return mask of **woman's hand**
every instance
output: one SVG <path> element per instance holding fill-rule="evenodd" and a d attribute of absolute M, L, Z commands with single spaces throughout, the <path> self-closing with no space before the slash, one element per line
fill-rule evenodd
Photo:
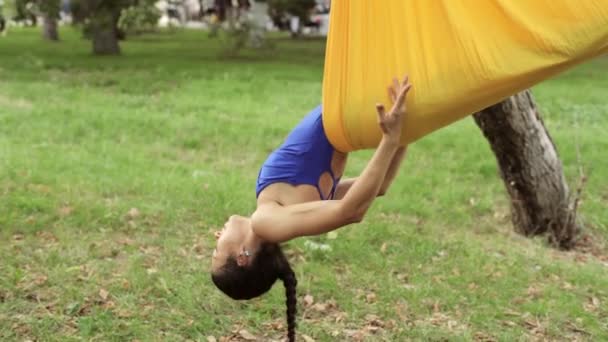
<path fill-rule="evenodd" d="M 411 87 L 407 74 L 400 85 L 397 79 L 393 79 L 393 85 L 388 87 L 389 96 L 393 104 L 393 105 L 389 113 L 386 113 L 383 105 L 379 104 L 376 105 L 378 116 L 378 122 L 385 138 L 393 142 L 399 143 L 400 141 L 402 128 L 402 120 L 406 113 L 406 108 L 405 104 L 406 96 Z"/>

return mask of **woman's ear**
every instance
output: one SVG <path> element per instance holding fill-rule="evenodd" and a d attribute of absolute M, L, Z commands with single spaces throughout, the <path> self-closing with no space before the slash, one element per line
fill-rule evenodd
<path fill-rule="evenodd" d="M 249 251 L 243 251 L 237 255 L 236 262 L 237 260 L 237 265 L 241 267 L 247 266 L 250 262 L 250 255 Z"/>
<path fill-rule="evenodd" d="M 246 259 L 247 257 L 240 255 L 238 255 L 236 261 L 237 261 L 237 265 L 241 267 L 245 266 L 249 263 L 248 262 Z"/>

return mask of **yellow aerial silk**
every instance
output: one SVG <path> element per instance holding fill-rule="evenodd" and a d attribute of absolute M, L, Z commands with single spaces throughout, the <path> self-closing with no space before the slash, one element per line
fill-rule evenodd
<path fill-rule="evenodd" d="M 408 114 L 404 123 L 403 142 L 408 143 L 529 87 L 574 65 L 608 51 L 608 0 L 332 0 L 323 85 L 323 121 L 328 138 L 339 151 L 349 151 L 377 146 L 381 136 L 374 104 L 380 101 L 389 109 L 390 105 L 386 89 L 392 77 L 409 74 L 413 87 L 407 99 Z"/>

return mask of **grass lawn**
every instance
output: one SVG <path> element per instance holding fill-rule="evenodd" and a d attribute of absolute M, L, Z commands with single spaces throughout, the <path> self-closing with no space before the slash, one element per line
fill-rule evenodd
<path fill-rule="evenodd" d="M 89 44 L 76 31 L 62 29 L 60 44 L 42 42 L 38 30 L 14 30 L 0 40 L 0 341 L 59 341 L 82 340 L 109 341 L 218 341 L 248 337 L 247 332 L 264 340 L 279 339 L 285 334 L 284 291 L 280 282 L 264 297 L 248 302 L 233 302 L 213 287 L 207 271 L 214 239 L 211 233 L 232 213 L 247 215 L 255 206 L 254 186 L 259 166 L 298 121 L 320 101 L 324 43 L 320 40 L 299 41 L 277 38 L 275 50 L 262 53 L 248 52 L 240 59 L 221 59 L 219 44 L 200 32 L 159 33 L 122 42 L 123 57 L 91 57 Z M 363 340 L 368 341 L 443 340 L 457 341 L 608 340 L 608 255 L 605 243 L 608 233 L 608 58 L 600 58 L 534 88 L 534 93 L 562 159 L 571 188 L 577 187 L 581 165 L 588 177 L 581 204 L 581 220 L 592 243 L 584 250 L 560 253 L 548 247 L 543 239 L 527 239 L 512 233 L 507 199 L 490 149 L 471 119 L 462 120 L 412 145 L 401 174 L 387 196 L 377 201 L 363 223 L 338 230 L 336 235 L 312 239 L 331 245 L 329 253 L 310 249 L 304 238 L 286 245 L 299 281 L 298 333 L 319 341 Z M 357 175 L 371 155 L 370 150 L 354 153 L 346 174 Z"/>

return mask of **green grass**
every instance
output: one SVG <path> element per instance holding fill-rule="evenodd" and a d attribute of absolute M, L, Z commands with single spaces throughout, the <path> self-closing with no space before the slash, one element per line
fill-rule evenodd
<path fill-rule="evenodd" d="M 276 147 L 295 123 L 319 102 L 325 42 L 319 40 L 293 41 L 276 37 L 276 49 L 263 53 L 247 51 L 242 58 L 221 59 L 219 44 L 199 32 L 160 33 L 123 42 L 123 57 L 91 57 L 89 44 L 76 32 L 64 28 L 59 44 L 42 42 L 36 30 L 14 30 L 0 40 L 0 340 L 206 341 L 208 336 L 231 336 L 243 328 L 260 337 L 279 339 L 284 333 L 284 293 L 279 283 L 263 298 L 247 302 L 232 302 L 213 287 L 208 276 L 209 256 L 214 241 L 211 233 L 230 213 L 249 214 L 254 208 L 254 184 L 258 168 L 270 150 Z M 599 58 L 534 88 L 534 93 L 562 159 L 569 182 L 575 188 L 582 165 L 589 179 L 583 193 L 581 215 L 585 229 L 595 240 L 594 253 L 554 251 L 541 239 L 526 239 L 511 232 L 508 202 L 490 149 L 471 119 L 463 120 L 414 144 L 395 184 L 387 196 L 378 200 L 363 223 L 339 230 L 337 239 L 320 238 L 332 247 L 331 253 L 307 250 L 304 238 L 286 246 L 299 279 L 299 332 L 320 341 L 348 340 L 389 341 L 416 340 L 608 340 L 608 260 L 603 243 L 608 235 L 608 134 L 608 58 Z M 365 166 L 371 151 L 354 153 L 347 174 L 355 175 Z"/>

